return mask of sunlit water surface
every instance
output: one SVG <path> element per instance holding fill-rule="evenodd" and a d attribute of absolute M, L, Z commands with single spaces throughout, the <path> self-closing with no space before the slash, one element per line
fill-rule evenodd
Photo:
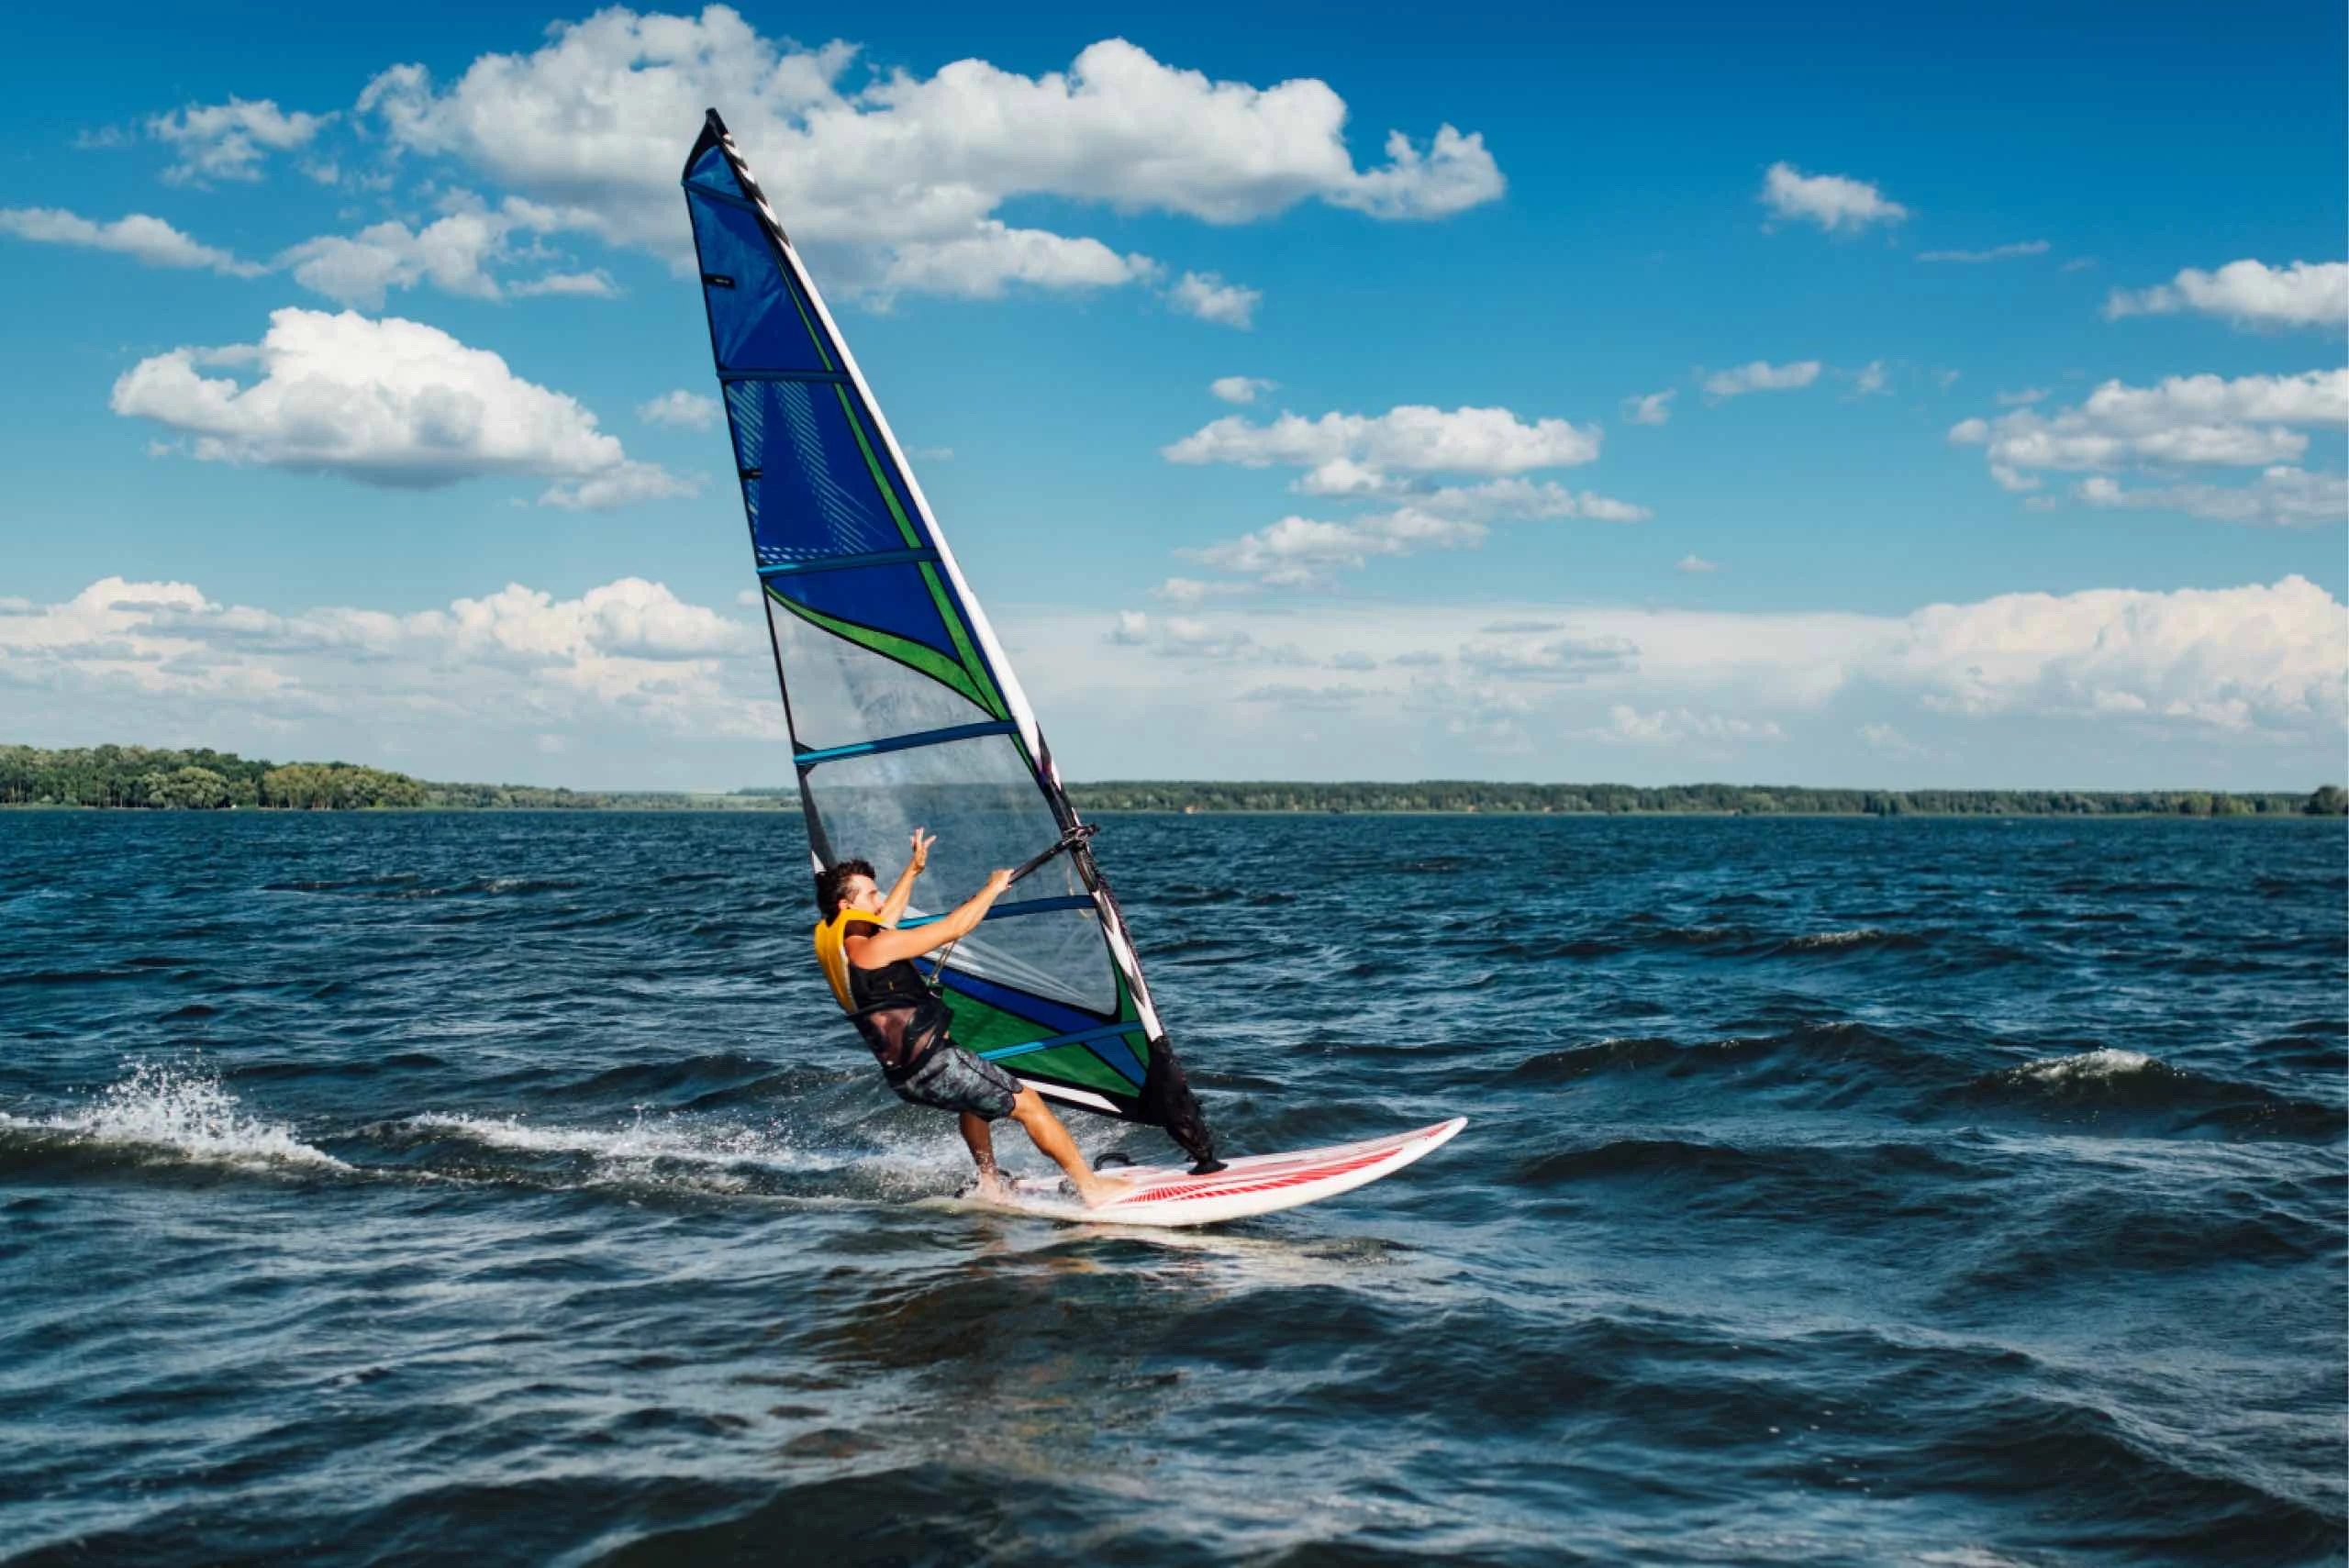
<path fill-rule="evenodd" d="M 1146 1234 L 980 1216 L 942 1205 L 967 1165 L 950 1120 L 887 1096 L 809 962 L 804 850 L 793 815 L 0 815 L 0 1546 L 15 1562 L 1488 1563 L 2316 1563 L 2343 1553 L 2344 840 L 2338 824 L 1119 817 L 1101 838 L 1159 999 L 1228 1149 L 1277 1151 L 1470 1115 L 1468 1133 L 1411 1171 L 1338 1201 L 1205 1233 Z M 1162 1158 L 1158 1134 L 1085 1119 L 1085 1145 Z"/>

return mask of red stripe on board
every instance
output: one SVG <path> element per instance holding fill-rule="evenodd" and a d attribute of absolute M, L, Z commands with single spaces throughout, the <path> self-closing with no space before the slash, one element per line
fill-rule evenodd
<path fill-rule="evenodd" d="M 1165 1192 L 1178 1189 L 1209 1191 L 1224 1186 L 1245 1184 L 1254 1185 L 1268 1182 L 1288 1184 L 1318 1179 L 1326 1174 L 1338 1173 L 1391 1156 L 1397 1151 L 1378 1150 L 1342 1159 L 1325 1159 L 1297 1164 L 1229 1171 L 1152 1187 L 1152 1192 Z"/>
<path fill-rule="evenodd" d="M 1352 1146 L 1336 1146 L 1340 1150 L 1354 1150 L 1362 1152 L 1342 1154 L 1316 1151 L 1311 1155 L 1255 1157 L 1234 1162 L 1230 1171 L 1204 1180 L 1252 1181 L 1262 1177 L 1297 1172 L 1315 1173 L 1355 1169 L 1362 1160 L 1382 1158 L 1428 1140 L 1424 1135 L 1414 1134 Z M 1187 1187 L 1199 1178 L 1190 1178 L 1188 1173 L 1174 1173 L 1154 1179 L 1141 1191 L 1152 1194 L 1170 1189 L 1163 1184 L 1176 1184 Z"/>
<path fill-rule="evenodd" d="M 1356 1171 L 1390 1158 L 1397 1151 L 1388 1148 L 1348 1161 L 1319 1163 L 1300 1173 L 1284 1175 L 1273 1179 L 1235 1184 L 1209 1179 L 1177 1186 L 1154 1188 L 1147 1193 L 1116 1200 L 1103 1207 L 1134 1207 L 1205 1196 L 1225 1196 L 1296 1186 Z"/>

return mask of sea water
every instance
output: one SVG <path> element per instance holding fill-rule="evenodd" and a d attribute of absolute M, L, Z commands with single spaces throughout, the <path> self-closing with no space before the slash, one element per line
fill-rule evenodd
<path fill-rule="evenodd" d="M 1471 1117 L 1463 1138 L 1407 1173 L 1332 1202 L 1204 1233 L 1140 1234 L 941 1209 L 968 1167 L 951 1119 L 888 1096 L 810 961 L 804 843 L 789 814 L 0 815 L 0 1557 L 21 1562 L 1563 1563 L 2337 1562 L 2344 1549 L 2344 838 L 2340 823 L 1115 816 L 1099 839 L 1159 1001 L 1225 1148 L 1271 1151 Z M 1071 1114 L 1087 1149 L 1167 1158 L 1158 1133 Z"/>

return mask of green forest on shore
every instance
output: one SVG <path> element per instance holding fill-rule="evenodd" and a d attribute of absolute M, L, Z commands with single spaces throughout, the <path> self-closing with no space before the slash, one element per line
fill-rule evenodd
<path fill-rule="evenodd" d="M 1534 784 L 1450 780 L 1404 784 L 1139 781 L 1071 784 L 1071 801 L 1084 811 L 1765 815 L 2302 817 L 2349 815 L 2349 793 L 2331 784 L 2309 792 L 1990 790 L 1872 790 L 1703 784 L 1651 787 L 1598 784 Z M 763 786 L 724 793 L 588 792 L 526 785 L 434 783 L 384 770 L 337 762 L 280 763 L 204 749 L 177 751 L 109 745 L 50 751 L 24 745 L 0 745 L 0 806 L 55 806 L 173 810 L 261 809 L 771 809 L 796 805 L 792 786 Z"/>
<path fill-rule="evenodd" d="M 538 786 L 432 783 L 386 770 L 337 762 L 280 763 L 204 749 L 180 751 L 110 745 L 49 751 L 24 745 L 0 745 L 0 805 L 166 809 L 433 809 L 684 807 L 726 801 L 734 797 L 662 793 L 591 793 Z"/>

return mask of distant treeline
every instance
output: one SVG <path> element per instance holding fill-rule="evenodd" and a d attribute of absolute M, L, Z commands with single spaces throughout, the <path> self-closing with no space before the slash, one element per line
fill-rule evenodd
<path fill-rule="evenodd" d="M 1078 809 L 1221 812 L 1475 812 L 1548 814 L 1633 814 L 2282 817 L 2349 815 L 2349 793 L 2329 784 L 2310 794 L 2184 791 L 1887 791 L 1703 784 L 1646 788 L 1609 784 L 1529 784 L 1435 781 L 1408 784 L 1108 782 L 1069 786 Z M 203 749 L 178 751 L 114 746 L 53 751 L 0 744 L 0 806 L 55 806 L 163 809 L 769 809 L 796 806 L 793 786 L 760 786 L 720 795 L 664 792 L 585 792 L 523 785 L 431 783 L 393 772 L 342 762 L 279 763 Z"/>
<path fill-rule="evenodd" d="M 1644 787 L 1608 784 L 1531 784 L 1431 781 L 1406 784 L 1107 782 L 1069 786 L 1072 801 L 1081 810 L 1147 810 L 1217 812 L 1475 812 L 1557 814 L 1672 814 L 1943 816 L 2080 816 L 2140 815 L 2232 817 L 2349 814 L 2349 793 L 2331 784 L 2308 794 L 2188 791 L 1920 790 L 1900 791 L 1704 784 Z"/>
<path fill-rule="evenodd" d="M 552 808 L 557 809 L 679 808 L 724 801 L 676 793 L 592 793 L 520 785 L 430 783 L 393 772 L 338 762 L 280 763 L 204 749 L 179 751 L 109 746 L 49 751 L 26 746 L 0 746 L 0 806 L 66 806 L 167 809 Z"/>

